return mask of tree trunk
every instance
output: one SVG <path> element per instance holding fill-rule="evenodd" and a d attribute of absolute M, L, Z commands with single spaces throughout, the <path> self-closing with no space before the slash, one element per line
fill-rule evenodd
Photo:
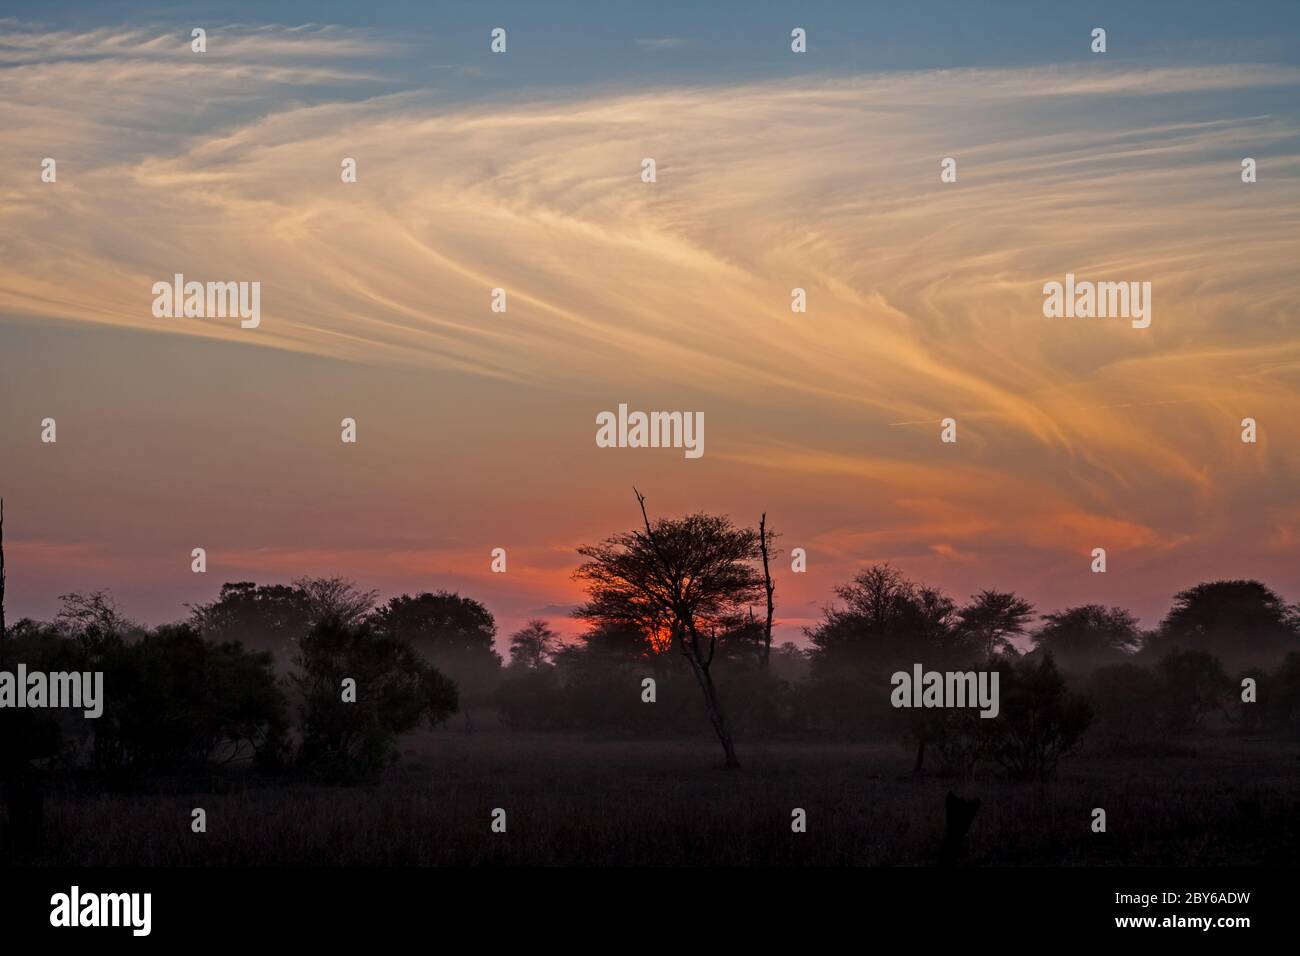
<path fill-rule="evenodd" d="M 695 659 L 694 655 L 688 653 L 688 657 L 702 689 L 709 717 L 724 750 L 725 758 L 725 768 L 730 769 L 737 769 L 741 766 L 736 754 L 730 730 L 707 665 Z"/>
<path fill-rule="evenodd" d="M 703 692 L 710 720 L 723 746 L 727 769 L 740 768 L 729 728 L 709 672 L 716 646 L 716 631 L 712 631 L 707 656 L 701 652 L 701 639 L 691 610 L 682 597 L 682 577 L 663 556 L 646 510 L 644 496 L 633 487 L 641 509 L 647 537 L 667 579 L 673 582 L 674 596 L 671 608 L 675 636 L 692 667 Z"/>

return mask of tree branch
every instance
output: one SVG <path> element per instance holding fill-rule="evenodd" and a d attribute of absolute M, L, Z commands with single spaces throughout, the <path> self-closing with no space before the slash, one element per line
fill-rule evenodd
<path fill-rule="evenodd" d="M 672 591 L 673 614 L 681 619 L 683 615 L 681 604 L 682 597 L 679 581 L 661 548 L 649 521 L 645 503 L 645 497 L 634 487 L 634 491 L 640 506 L 648 539 L 655 554 L 658 559 L 665 578 L 669 584 Z"/>

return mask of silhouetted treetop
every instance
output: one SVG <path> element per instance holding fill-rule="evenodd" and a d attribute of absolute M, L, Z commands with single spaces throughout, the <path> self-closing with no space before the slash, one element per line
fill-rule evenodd
<path fill-rule="evenodd" d="M 983 590 L 971 598 L 971 602 L 958 611 L 958 626 L 977 643 L 986 657 L 991 657 L 1001 651 L 1014 651 L 1010 637 L 1024 633 L 1033 613 L 1033 605 L 1013 593 L 990 590 Z"/>
<path fill-rule="evenodd" d="M 1234 667 L 1255 664 L 1273 664 L 1288 652 L 1300 649 L 1300 616 L 1267 586 L 1255 580 L 1224 580 L 1199 584 L 1176 594 L 1170 610 L 1159 626 L 1152 640 L 1152 651 L 1160 656 L 1176 648 L 1208 651 Z"/>
<path fill-rule="evenodd" d="M 1138 620 L 1130 612 L 1118 607 L 1107 607 L 1093 604 L 1073 607 L 1044 615 L 1043 624 L 1031 635 L 1035 650 L 1050 652 L 1065 670 L 1080 670 L 1121 663 L 1141 647 L 1142 635 Z"/>

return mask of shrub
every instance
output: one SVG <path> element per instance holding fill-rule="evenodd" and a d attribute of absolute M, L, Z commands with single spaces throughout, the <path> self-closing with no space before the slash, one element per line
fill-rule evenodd
<path fill-rule="evenodd" d="M 1166 654 L 1158 663 L 1157 670 L 1162 682 L 1162 716 L 1165 729 L 1175 733 L 1185 733 L 1200 727 L 1207 715 L 1223 707 L 1233 686 L 1218 658 L 1203 650 L 1174 650 Z"/>
<path fill-rule="evenodd" d="M 415 726 L 423 715 L 436 726 L 458 710 L 457 685 L 428 663 L 403 639 L 377 634 L 367 625 L 348 625 L 331 618 L 316 625 L 301 642 L 297 674 L 291 679 L 301 694 L 301 740 L 298 753 L 299 764 L 314 775 L 342 781 L 370 775 L 395 756 L 395 736 Z M 356 702 L 343 701 L 343 680 L 352 678 L 356 685 Z"/>
<path fill-rule="evenodd" d="M 160 628 L 132 644 L 101 642 L 96 651 L 104 675 L 105 713 L 94 724 L 93 762 L 96 768 L 115 775 L 177 771 L 248 758 L 265 767 L 278 765 L 284 753 L 288 703 L 276 683 L 271 654 L 248 651 L 234 641 L 220 644 L 206 640 L 188 624 Z"/>
<path fill-rule="evenodd" d="M 1077 745 L 1092 719 L 1093 710 L 1085 698 L 1071 691 L 1049 655 L 1045 655 L 1038 661 L 999 661 L 994 664 L 1000 675 L 1000 712 L 997 718 L 981 719 L 984 753 L 1001 767 L 1012 780 L 1045 780 L 1054 774 L 1059 760 Z"/>
<path fill-rule="evenodd" d="M 1086 689 L 1087 696 L 1094 706 L 1097 718 L 1097 730 L 1109 746 L 1120 746 L 1158 734 L 1162 702 L 1162 684 L 1160 678 L 1149 669 L 1132 663 L 1124 663 L 1098 668 L 1089 678 Z"/>

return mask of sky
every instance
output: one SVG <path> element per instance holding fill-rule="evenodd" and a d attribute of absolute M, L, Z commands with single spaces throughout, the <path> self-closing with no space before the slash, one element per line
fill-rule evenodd
<path fill-rule="evenodd" d="M 636 485 L 654 516 L 708 510 L 754 527 L 764 511 L 784 553 L 777 565 L 778 640 L 796 639 L 858 569 L 883 560 L 961 600 L 983 587 L 1018 591 L 1044 612 L 1084 602 L 1126 606 L 1154 626 L 1176 591 L 1206 579 L 1253 576 L 1300 601 L 1300 336 L 1296 304 L 1300 255 L 1300 8 L 1293 3 L 1225 4 L 839 4 L 9 3 L 0 22 L 0 488 L 4 496 L 9 618 L 53 616 L 61 593 L 110 588 L 128 616 L 150 624 L 178 619 L 226 582 L 343 574 L 382 595 L 448 588 L 483 600 L 506 634 L 536 616 L 574 634 L 576 547 L 637 526 Z M 1151 324 L 1043 316 L 1043 284 L 1065 278 L 1151 282 Z M 155 318 L 152 285 L 177 273 L 196 280 L 261 282 L 261 326 L 220 318 Z M 596 447 L 596 414 L 618 408 L 703 412 L 706 452 Z M 191 573 L 191 548 L 207 549 L 208 572 Z M 807 53 L 790 52 L 792 28 L 807 30 Z M 342 418 L 357 420 L 357 443 L 340 442 Z M 507 550 L 507 573 L 490 572 L 492 548 Z M 1107 29 L 1107 52 L 1090 52 L 1092 28 Z M 492 28 L 507 30 L 506 53 L 489 51 Z M 789 571 L 794 547 L 807 550 L 807 573 Z M 491 289 L 507 289 L 507 312 L 491 312 Z M 342 158 L 357 160 L 357 182 L 341 182 Z M 207 52 L 190 50 L 192 28 L 207 30 Z M 1242 183 L 1242 158 L 1257 160 L 1257 182 Z M 1257 420 L 1258 441 L 1240 441 L 1244 417 Z M 45 417 L 57 420 L 57 443 L 40 441 Z M 957 182 L 940 181 L 943 158 L 956 159 Z M 57 181 L 41 181 L 42 158 L 56 158 Z M 807 312 L 791 312 L 793 288 L 806 289 Z M 1106 574 L 1090 571 L 1096 547 L 1107 550 Z M 957 420 L 957 442 L 939 441 L 947 417 Z M 642 182 L 643 158 L 655 158 L 656 182 Z"/>

